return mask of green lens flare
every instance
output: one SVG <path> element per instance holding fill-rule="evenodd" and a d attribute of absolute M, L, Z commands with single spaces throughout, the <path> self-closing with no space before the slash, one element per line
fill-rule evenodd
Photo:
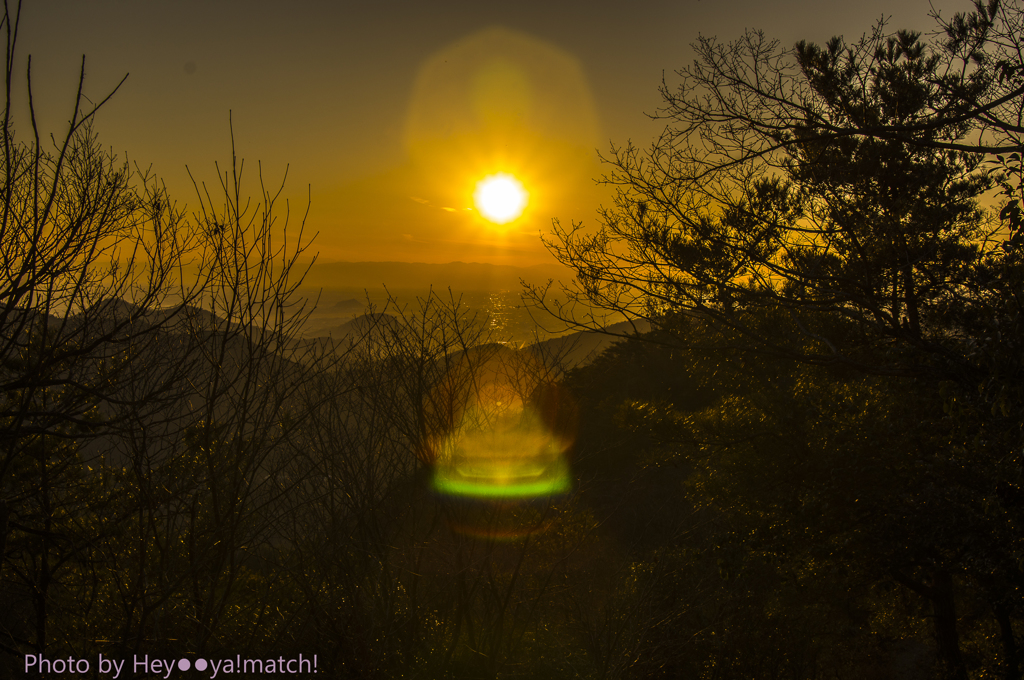
<path fill-rule="evenodd" d="M 496 345 L 469 351 L 446 371 L 445 379 L 432 389 L 428 422 L 435 422 L 418 455 L 433 468 L 431 483 L 434 491 L 444 499 L 446 524 L 457 533 L 510 541 L 546 529 L 558 514 L 551 509 L 566 498 L 575 486 L 568 454 L 575 439 L 577 421 L 574 401 L 555 382 L 545 379 L 545 366 L 531 353 Z"/>
<path fill-rule="evenodd" d="M 457 469 L 440 468 L 434 476 L 434 489 L 442 493 L 479 498 L 531 498 L 563 494 L 571 490 L 571 480 L 567 464 L 562 460 L 558 460 L 543 471 L 540 475 L 523 477 L 511 477 L 496 470 L 493 475 L 478 475 L 470 476 L 463 474 Z"/>
<path fill-rule="evenodd" d="M 482 498 L 530 498 L 562 494 L 571 487 L 570 472 L 564 457 L 565 443 L 552 434 L 537 415 L 521 407 L 496 417 L 491 409 L 470 408 L 464 416 L 463 426 L 452 431 L 442 449 L 448 454 L 440 456 L 435 469 L 434 488 L 441 493 Z"/>

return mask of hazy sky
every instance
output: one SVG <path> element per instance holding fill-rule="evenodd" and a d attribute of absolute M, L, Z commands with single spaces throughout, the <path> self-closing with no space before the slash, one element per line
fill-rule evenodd
<path fill-rule="evenodd" d="M 658 108 L 661 76 L 693 60 L 689 44 L 700 34 L 730 40 L 755 27 L 789 45 L 799 39 L 823 41 L 835 34 L 858 37 L 885 15 L 892 27 L 932 31 L 931 6 L 946 14 L 969 9 L 969 2 L 914 0 L 656 1 L 357 2 L 319 0 L 285 3 L 275 0 L 25 0 L 18 55 L 23 69 L 30 52 L 37 111 L 44 128 L 55 129 L 69 117 L 82 54 L 86 54 L 86 94 L 99 100 L 128 72 L 129 78 L 98 117 L 101 142 L 164 177 L 178 203 L 197 203 L 185 166 L 201 181 L 216 182 L 213 161 L 229 161 L 228 110 L 233 112 L 235 141 L 255 194 L 257 160 L 269 185 L 279 183 L 286 166 L 293 222 L 313 196 L 306 230 L 319 233 L 314 246 L 324 260 L 470 261 L 526 265 L 550 261 L 537 235 L 550 229 L 551 219 L 595 221 L 594 209 L 607 198 L 592 180 L 601 172 L 594 151 L 628 139 L 645 144 L 660 128 L 643 115 Z M 501 170 L 520 176 L 531 197 L 526 213 L 508 226 L 494 227 L 473 210 L 472 191 L 479 178 Z M 23 117 L 16 129 L 28 132 Z"/>

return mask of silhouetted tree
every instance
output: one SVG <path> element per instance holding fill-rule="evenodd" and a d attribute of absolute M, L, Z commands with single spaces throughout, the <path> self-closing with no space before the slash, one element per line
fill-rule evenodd
<path fill-rule="evenodd" d="M 836 37 L 824 47 L 802 42 L 788 50 L 755 31 L 728 45 L 701 38 L 694 65 L 680 71 L 678 88 L 663 87 L 665 131 L 646 152 L 631 145 L 613 149 L 607 181 L 618 190 L 596 233 L 556 225 L 550 250 L 578 275 L 558 313 L 571 325 L 594 327 L 598 310 L 651 319 L 660 332 L 647 339 L 674 348 L 684 366 L 700 357 L 718 356 L 745 378 L 716 388 L 727 395 L 708 416 L 661 416 L 648 404 L 642 433 L 660 421 L 690 465 L 708 465 L 710 479 L 730 479 L 738 461 L 753 466 L 732 503 L 764 502 L 771 485 L 753 462 L 786 462 L 813 488 L 816 471 L 803 463 L 809 455 L 846 469 L 828 454 L 844 450 L 862 464 L 843 478 L 857 496 L 872 500 L 873 540 L 863 545 L 873 577 L 905 586 L 930 602 L 939 655 L 950 678 L 967 675 L 957 598 L 997 620 L 1003 644 L 1002 670 L 1007 678 L 1020 677 L 1014 623 L 1021 616 L 1019 542 L 1008 529 L 1019 521 L 1022 398 L 1020 221 L 1021 113 L 1024 107 L 1020 6 L 993 1 L 940 25 L 930 41 L 910 32 L 887 33 L 883 24 L 853 44 Z M 871 416 L 856 423 L 827 408 L 813 407 L 805 420 L 787 418 L 818 385 L 838 396 L 848 390 L 866 395 Z M 775 502 L 750 515 L 780 526 L 790 514 L 809 522 L 807 499 L 794 506 Z M 998 181 L 1005 201 L 999 219 L 981 209 L 978 199 Z M 665 399 L 667 413 L 685 412 L 676 397 Z M 837 440 L 810 434 L 822 427 L 835 428 Z M 546 305 L 545 289 L 530 289 L 535 304 Z M 760 385 L 756 375 L 767 367 L 774 382 Z M 863 448 L 868 440 L 883 453 L 878 459 Z M 718 440 L 709 450 L 691 442 Z M 811 365 L 840 372 L 813 373 Z"/>
<path fill-rule="evenodd" d="M 92 540 L 108 531 L 110 480 L 87 475 L 98 454 L 88 444 L 127 425 L 129 410 L 136 417 L 157 412 L 180 383 L 182 365 L 171 365 L 155 350 L 163 333 L 196 297 L 202 280 L 189 284 L 180 275 L 191 256 L 201 257 L 201 240 L 150 175 L 132 170 L 127 162 L 100 149 L 91 126 L 96 113 L 109 97 L 89 107 L 83 95 L 84 63 L 67 129 L 46 148 L 35 120 L 30 59 L 28 65 L 29 139 L 15 137 L 13 82 L 18 65 L 17 44 L 21 5 L 5 4 L 1 25 L 6 31 L 2 177 L 0 181 L 0 461 L 0 507 L 5 575 L 33 604 L 34 626 L 7 628 L 5 646 L 42 652 L 54 638 L 46 622 L 64 576 L 92 550 Z M 146 380 L 133 380 L 140 374 L 135 362 L 146 357 Z M 68 578 L 82 580 L 90 567 Z"/>

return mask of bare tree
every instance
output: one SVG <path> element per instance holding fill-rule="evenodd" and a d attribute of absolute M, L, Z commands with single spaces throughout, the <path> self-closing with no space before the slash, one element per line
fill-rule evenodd
<path fill-rule="evenodd" d="M 242 188 L 243 164 L 232 153 L 231 167 L 212 192 L 199 183 L 201 207 L 191 218 L 209 238 L 199 269 L 204 285 L 196 305 L 186 309 L 164 341 L 163 351 L 183 370 L 183 383 L 158 417 L 137 417 L 138 427 L 125 432 L 116 444 L 127 463 L 124 482 L 129 490 L 121 540 L 109 544 L 107 559 L 127 576 L 107 596 L 116 604 L 123 627 L 119 642 L 123 652 L 137 651 L 143 640 L 172 647 L 169 631 L 188 631 L 192 651 L 221 650 L 228 639 L 240 650 L 262 650 L 286 633 L 289 597 L 280 595 L 282 583 L 271 571 L 290 541 L 288 513 L 300 511 L 292 497 L 306 481 L 292 461 L 300 450 L 298 433 L 309 424 L 309 410 L 301 398 L 301 386 L 331 371 L 339 357 L 331 353 L 304 352 L 300 363 L 295 355 L 296 337 L 310 309 L 294 295 L 307 268 L 296 263 L 308 244 L 303 240 L 302 225 L 289 231 L 287 217 L 278 222 L 276 205 L 280 190 L 269 192 L 260 177 L 260 201 L 249 202 Z"/>
<path fill-rule="evenodd" d="M 29 121 L 21 121 L 29 139 L 16 137 L 14 114 L 18 98 L 11 90 L 19 64 L 17 44 L 21 5 L 5 3 L 1 26 L 6 32 L 2 178 L 0 185 L 0 489 L 0 548 L 11 579 L 33 604 L 35 623 L 31 630 L 7 628 L 5 644 L 42 652 L 49 644 L 48 613 L 53 596 L 51 589 L 81 559 L 104 524 L 92 522 L 113 493 L 108 481 L 84 479 L 89 463 L 87 443 L 117 431 L 142 414 L 158 412 L 180 385 L 182 366 L 161 360 L 157 348 L 164 333 L 197 297 L 203 281 L 183 275 L 203 242 L 154 177 L 100 147 L 93 131 L 94 116 L 114 92 L 95 105 L 84 96 L 84 60 L 67 129 L 58 137 L 43 135 L 36 122 L 30 57 L 27 63 Z M 146 358 L 146 379 L 140 382 L 138 360 Z"/>

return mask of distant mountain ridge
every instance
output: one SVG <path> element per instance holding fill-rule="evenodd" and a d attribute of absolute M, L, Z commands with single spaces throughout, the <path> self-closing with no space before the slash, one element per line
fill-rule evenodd
<path fill-rule="evenodd" d="M 538 265 L 526 267 L 457 261 L 444 264 L 415 263 L 411 262 L 345 262 L 319 263 L 313 264 L 303 282 L 303 288 L 376 288 L 382 286 L 395 289 L 445 289 L 449 287 L 459 291 L 481 291 L 514 290 L 520 288 L 520 279 L 535 284 L 544 284 L 550 279 L 566 281 L 572 278 L 572 271 L 558 264 Z"/>

